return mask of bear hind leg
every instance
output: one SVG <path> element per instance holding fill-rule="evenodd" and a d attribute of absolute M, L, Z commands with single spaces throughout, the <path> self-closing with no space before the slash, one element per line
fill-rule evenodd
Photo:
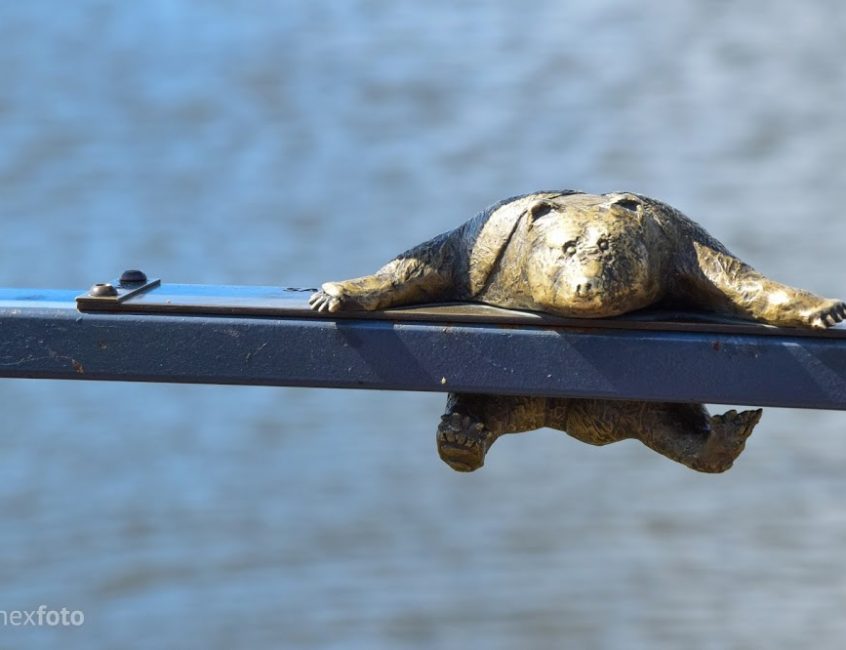
<path fill-rule="evenodd" d="M 711 416 L 703 405 L 695 404 L 657 403 L 576 399 L 570 400 L 551 400 L 547 425 L 559 429 L 584 442 L 601 445 L 629 438 L 636 438 L 655 451 L 696 471 L 711 473 L 725 472 L 744 449 L 746 440 L 762 416 L 760 409 L 741 412 L 731 411 L 721 415 Z"/>
<path fill-rule="evenodd" d="M 699 472 L 720 473 L 729 469 L 743 450 L 747 439 L 762 415 L 761 409 L 739 412 L 732 410 L 720 415 L 711 416 L 703 405 L 657 404 L 645 410 L 636 437 L 652 449 Z"/>
<path fill-rule="evenodd" d="M 486 454 L 498 437 L 504 434 L 533 430 L 544 426 L 546 398 L 519 396 L 496 396 L 454 393 L 449 395 L 445 412 L 438 427 L 436 438 L 439 457 L 455 470 L 465 472 L 473 471 L 483 466 Z"/>

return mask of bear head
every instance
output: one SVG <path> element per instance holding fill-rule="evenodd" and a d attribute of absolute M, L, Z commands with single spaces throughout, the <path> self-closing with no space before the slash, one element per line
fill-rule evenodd
<path fill-rule="evenodd" d="M 640 197 L 626 192 L 602 195 L 577 194 L 554 199 L 539 199 L 528 206 L 525 213 L 527 238 L 524 259 L 524 274 L 532 300 L 540 310 L 566 316 L 592 318 L 614 316 L 648 306 L 661 298 L 665 271 L 662 259 L 661 233 Z"/>

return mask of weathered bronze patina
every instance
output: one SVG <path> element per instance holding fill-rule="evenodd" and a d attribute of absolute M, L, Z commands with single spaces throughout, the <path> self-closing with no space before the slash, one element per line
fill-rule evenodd
<path fill-rule="evenodd" d="M 326 284 L 309 301 L 316 310 L 376 310 L 394 306 L 437 301 L 476 301 L 509 308 L 536 310 L 564 316 L 589 318 L 608 317 L 660 303 L 701 309 L 752 319 L 777 326 L 824 328 L 846 319 L 846 304 L 773 281 L 741 261 L 694 222 L 664 203 L 631 192 L 594 195 L 566 190 L 516 196 L 497 203 L 453 231 L 444 233 L 398 256 L 371 276 Z M 582 441 L 598 446 L 634 437 L 656 451 L 697 471 L 722 473 L 732 465 L 761 416 L 761 409 L 711 416 L 703 405 L 509 396 L 450 394 L 437 434 L 438 453 L 454 470 L 471 471 L 483 466 L 486 452 L 500 435 L 546 427 L 557 428 Z"/>

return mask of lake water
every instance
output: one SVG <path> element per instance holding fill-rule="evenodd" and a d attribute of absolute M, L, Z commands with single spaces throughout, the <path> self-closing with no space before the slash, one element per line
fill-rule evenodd
<path fill-rule="evenodd" d="M 136 266 L 172 282 L 304 285 L 369 273 L 402 249 L 454 226 L 501 197 L 538 189 L 574 187 L 597 192 L 628 189 L 667 200 L 692 216 L 760 270 L 824 294 L 842 295 L 846 169 L 846 5 L 838 2 L 634 2 L 269 2 L 144 2 L 36 1 L 0 4 L 0 286 L 82 288 Z M 734 470 L 721 476 L 698 475 L 631 442 L 596 449 L 549 430 L 501 439 L 478 474 L 454 474 L 435 455 L 434 432 L 444 396 L 426 394 L 5 380 L 0 383 L 0 610 L 81 609 L 82 627 L 0 627 L 0 646 L 13 648 L 512 648 L 649 649 L 840 648 L 846 635 L 846 417 L 842 413 L 769 409 Z"/>

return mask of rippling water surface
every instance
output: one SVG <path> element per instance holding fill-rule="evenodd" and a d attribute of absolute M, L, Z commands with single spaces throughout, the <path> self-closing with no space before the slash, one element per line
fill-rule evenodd
<path fill-rule="evenodd" d="M 841 211 L 846 180 L 846 8 L 839 2 L 486 2 L 255 2 L 248 10 L 234 2 L 34 2 L 0 5 L 0 286 L 79 288 L 136 265 L 174 282 L 304 285 L 366 273 L 408 246 L 456 225 L 499 197 L 542 188 L 630 189 L 665 199 L 697 219 L 743 257 L 779 278 L 833 295 L 845 293 L 841 261 L 846 228 Z M 435 455 L 433 434 L 443 396 L 352 391 L 8 381 L 0 382 L 0 610 L 79 609 L 86 615 L 81 628 L 0 627 L 3 647 L 390 648 L 839 648 L 846 633 L 846 475 L 846 419 L 839 413 L 769 409 L 734 471 L 718 477 L 694 474 L 631 442 L 596 450 L 550 430 L 501 440 L 479 474 L 453 474 Z"/>

